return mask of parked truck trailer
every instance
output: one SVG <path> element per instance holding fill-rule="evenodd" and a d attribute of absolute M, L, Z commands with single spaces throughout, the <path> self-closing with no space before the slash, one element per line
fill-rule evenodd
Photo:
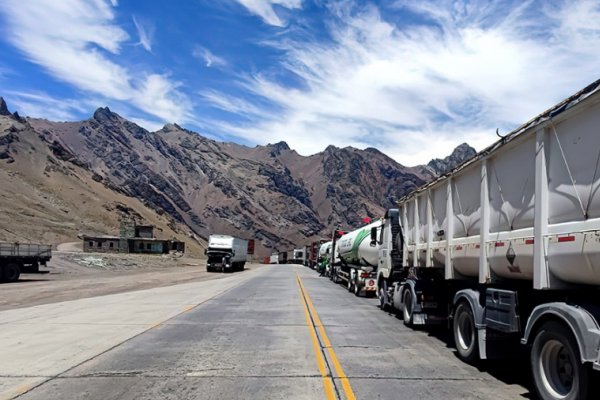
<path fill-rule="evenodd" d="M 243 270 L 247 257 L 248 241 L 228 235 L 210 235 L 206 252 L 207 258 L 207 266 L 206 268 L 208 272 L 220 271 L 224 272 L 239 271 Z"/>
<path fill-rule="evenodd" d="M 379 250 L 379 245 L 377 241 L 371 242 L 370 237 L 370 233 L 373 228 L 377 229 L 382 223 L 381 219 L 343 235 L 335 240 L 335 245 L 339 254 L 340 262 L 333 265 L 332 272 L 332 279 L 336 282 L 343 282 L 346 286 L 348 290 L 358 296 L 363 293 L 368 296 L 376 293 L 376 272 L 378 264 Z"/>
<path fill-rule="evenodd" d="M 307 263 L 308 267 L 316 270 L 319 262 L 319 251 L 322 245 L 328 241 L 328 239 L 319 239 L 321 240 L 313 241 L 308 247 L 308 256 Z"/>
<path fill-rule="evenodd" d="M 449 321 L 459 357 L 468 362 L 506 355 L 506 347 L 523 345 L 528 352 L 535 390 L 542 399 L 586 399 L 600 368 L 600 134 L 600 80 L 515 130 L 450 173 L 416 190 L 399 201 L 399 209 L 388 210 L 381 226 L 371 228 L 371 241 L 380 246 L 377 286 L 381 307 L 398 309 L 407 325 L 419 325 Z"/>
<path fill-rule="evenodd" d="M 293 249 L 291 263 L 303 265 L 306 265 L 306 263 L 307 247 L 306 246 L 302 247 Z"/>
<path fill-rule="evenodd" d="M 16 282 L 19 278 L 21 273 L 45 273 L 39 270 L 40 265 L 46 266 L 47 262 L 51 259 L 51 245 L 12 243 L 0 242 L 0 282 Z"/>

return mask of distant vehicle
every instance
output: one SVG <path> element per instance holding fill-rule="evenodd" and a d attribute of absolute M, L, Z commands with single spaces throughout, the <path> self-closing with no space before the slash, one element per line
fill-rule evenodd
<path fill-rule="evenodd" d="M 288 260 L 288 254 L 285 250 L 284 252 L 279 252 L 278 255 L 278 263 L 281 264 L 287 264 Z"/>
<path fill-rule="evenodd" d="M 0 282 L 16 282 L 19 278 L 21 273 L 47 273 L 38 269 L 40 265 L 46 266 L 47 262 L 51 259 L 51 245 L 32 244 L 10 243 L 0 242 Z"/>
<path fill-rule="evenodd" d="M 279 256 L 278 253 L 274 253 L 270 256 L 269 261 L 269 263 L 272 264 L 278 264 L 279 260 Z"/>
<path fill-rule="evenodd" d="M 224 272 L 239 271 L 243 270 L 247 257 L 248 241 L 231 236 L 225 235 L 210 235 L 208 243 L 208 247 L 205 252 L 207 256 L 207 266 L 206 268 L 208 272 L 220 271 Z"/>
<path fill-rule="evenodd" d="M 327 242 L 327 239 L 321 239 L 313 242 L 307 247 L 307 257 L 306 264 L 309 268 L 316 269 L 319 261 L 319 251 L 322 244 Z"/>
<path fill-rule="evenodd" d="M 300 247 L 302 248 L 297 248 L 293 250 L 293 256 L 291 262 L 291 263 L 305 265 L 306 261 L 306 257 L 307 251 L 306 253 L 307 248 L 305 247 Z"/>
<path fill-rule="evenodd" d="M 368 296 L 376 294 L 376 286 L 379 246 L 378 242 L 372 243 L 370 239 L 372 228 L 378 229 L 382 224 L 382 220 L 379 220 L 345 234 L 335 241 L 335 245 L 339 254 L 340 262 L 335 264 L 332 269 L 332 279 L 336 282 L 344 282 L 348 290 L 358 296 L 362 293 Z"/>

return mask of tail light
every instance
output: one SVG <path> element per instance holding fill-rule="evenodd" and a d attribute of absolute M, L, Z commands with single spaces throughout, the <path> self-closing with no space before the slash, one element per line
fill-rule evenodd
<path fill-rule="evenodd" d="M 361 278 L 369 278 L 370 274 L 367 272 L 362 272 L 360 275 Z"/>

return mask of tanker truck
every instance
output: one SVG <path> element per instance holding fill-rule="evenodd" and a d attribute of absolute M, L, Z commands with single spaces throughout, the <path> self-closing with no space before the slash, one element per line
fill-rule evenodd
<path fill-rule="evenodd" d="M 332 264 L 339 262 L 339 254 L 337 250 L 334 246 L 332 241 L 328 241 L 324 243 L 319 247 L 317 271 L 321 273 L 319 274 L 331 277 L 331 270 Z M 334 253 L 334 257 L 331 256 L 332 252 Z"/>
<path fill-rule="evenodd" d="M 467 362 L 510 354 L 519 346 L 527 351 L 535 389 L 541 399 L 586 399 L 600 368 L 600 82 L 597 81 L 504 137 L 449 173 L 407 195 L 399 201 L 399 209 L 388 210 L 380 227 L 371 227 L 371 242 L 380 246 L 377 285 L 380 308 L 399 311 L 406 325 L 421 325 L 447 321 L 455 340 L 458 357 Z"/>
<path fill-rule="evenodd" d="M 382 223 L 381 219 L 353 231 L 345 234 L 335 241 L 335 245 L 339 255 L 340 262 L 333 265 L 332 272 L 332 278 L 334 282 L 344 282 L 348 290 L 358 296 L 363 292 L 367 297 L 376 293 L 376 287 L 375 283 L 379 252 L 379 245 L 377 241 L 373 242 L 369 240 L 371 230 L 379 228 Z"/>

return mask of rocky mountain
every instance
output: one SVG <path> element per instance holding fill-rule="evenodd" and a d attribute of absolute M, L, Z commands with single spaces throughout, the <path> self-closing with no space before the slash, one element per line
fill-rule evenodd
<path fill-rule="evenodd" d="M 452 154 L 443 159 L 433 159 L 426 165 L 432 172 L 432 174 L 438 176 L 443 175 L 449 172 L 458 165 L 464 161 L 470 159 L 476 155 L 476 151 L 470 146 L 466 143 L 462 143 L 462 144 L 455 148 Z"/>
<path fill-rule="evenodd" d="M 35 152 L 47 152 L 46 167 L 56 164 L 90 178 L 81 178 L 81 184 L 99 186 L 118 197 L 139 201 L 144 208 L 158 217 L 171 221 L 170 226 L 181 233 L 205 238 L 213 231 L 257 239 L 258 254 L 265 255 L 275 248 L 288 249 L 325 234 L 336 226 L 347 229 L 359 226 L 363 217 L 378 217 L 399 198 L 438 174 L 441 168 L 451 168 L 475 152 L 464 144 L 444 160 L 436 160 L 432 166 L 404 167 L 376 149 L 359 150 L 351 147 L 341 148 L 330 146 L 320 153 L 307 157 L 299 155 L 284 142 L 264 146 L 248 147 L 233 143 L 217 142 L 170 123 L 157 132 L 149 132 L 106 108 L 99 108 L 90 119 L 76 122 L 57 122 L 28 118 L 13 128 L 15 135 L 35 136 L 39 142 Z M 13 159 L 18 158 L 10 148 L 6 153 Z M 0 169 L 7 164 L 0 161 Z M 17 118 L 12 115 L 1 118 Z"/>

